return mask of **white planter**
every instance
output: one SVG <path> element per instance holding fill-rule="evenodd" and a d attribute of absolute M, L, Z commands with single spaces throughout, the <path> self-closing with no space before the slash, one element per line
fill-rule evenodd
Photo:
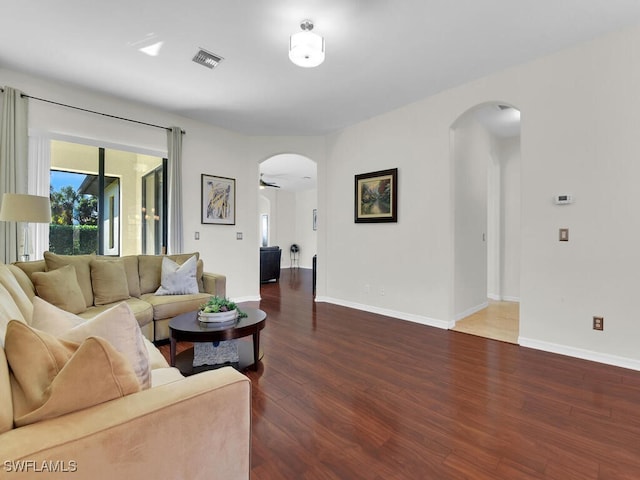
<path fill-rule="evenodd" d="M 229 322 L 236 319 L 238 315 L 237 309 L 225 312 L 209 313 L 199 312 L 198 317 L 201 322 L 212 323 L 222 323 Z"/>

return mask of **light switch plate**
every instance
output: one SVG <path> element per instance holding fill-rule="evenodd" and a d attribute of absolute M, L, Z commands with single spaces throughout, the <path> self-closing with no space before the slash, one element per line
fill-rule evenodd
<path fill-rule="evenodd" d="M 243 238 L 243 233 L 241 232 L 236 232 L 236 239 L 238 240 L 242 240 Z"/>

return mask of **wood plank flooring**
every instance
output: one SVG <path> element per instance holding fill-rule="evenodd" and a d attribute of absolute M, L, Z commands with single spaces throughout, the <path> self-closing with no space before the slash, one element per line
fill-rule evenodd
<path fill-rule="evenodd" d="M 519 303 L 513 302 L 497 301 L 489 300 L 489 306 L 465 318 L 458 321 L 452 330 L 511 343 L 518 343 L 519 329 Z"/>
<path fill-rule="evenodd" d="M 419 479 L 534 479 L 579 480 L 640 479 L 640 372 L 565 357 L 453 331 L 442 330 L 312 300 L 310 270 L 283 270 L 280 283 L 262 285 L 260 307 L 268 313 L 267 326 L 261 333 L 264 358 L 258 372 L 247 372 L 253 383 L 252 480 L 311 479 L 362 479 L 366 480 Z M 168 345 L 162 350 L 168 357 Z"/>

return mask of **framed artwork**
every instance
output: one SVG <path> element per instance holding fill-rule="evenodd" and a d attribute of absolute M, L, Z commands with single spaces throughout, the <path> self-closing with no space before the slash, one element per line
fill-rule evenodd
<path fill-rule="evenodd" d="M 397 184 L 398 168 L 391 169 L 355 175 L 355 223 L 364 223 L 397 222 Z"/>
<path fill-rule="evenodd" d="M 202 174 L 201 177 L 201 224 L 209 224 L 235 225 L 235 179 Z"/>
<path fill-rule="evenodd" d="M 312 220 L 313 230 L 316 231 L 317 229 L 317 209 L 313 209 L 312 216 Z"/>

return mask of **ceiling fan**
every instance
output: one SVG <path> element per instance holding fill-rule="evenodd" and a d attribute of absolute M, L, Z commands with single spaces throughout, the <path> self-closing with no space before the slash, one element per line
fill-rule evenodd
<path fill-rule="evenodd" d="M 259 183 L 261 187 L 268 187 L 277 188 L 281 188 L 280 186 L 275 183 L 266 181 L 262 178 L 264 174 L 261 173 Z"/>

